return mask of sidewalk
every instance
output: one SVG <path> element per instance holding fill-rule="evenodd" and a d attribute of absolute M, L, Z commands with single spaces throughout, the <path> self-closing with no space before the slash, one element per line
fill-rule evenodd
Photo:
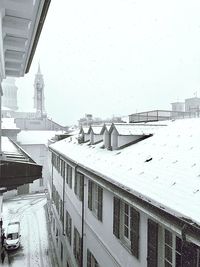
<path fill-rule="evenodd" d="M 50 251 L 49 249 L 52 265 L 53 267 L 57 267 L 59 266 L 55 250 L 54 244 L 52 238 L 50 226 L 50 209 L 48 200 L 47 199 L 47 204 L 44 206 L 45 210 L 46 217 L 47 221 L 47 227 L 49 239 L 49 245 L 50 247 L 49 246 Z"/>

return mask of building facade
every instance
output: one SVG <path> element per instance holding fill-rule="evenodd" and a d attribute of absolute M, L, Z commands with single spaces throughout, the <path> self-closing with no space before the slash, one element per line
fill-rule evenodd
<path fill-rule="evenodd" d="M 196 167 L 191 162 L 187 168 L 183 154 L 183 149 L 189 151 L 185 157 L 192 158 L 193 153 L 191 148 L 196 142 L 199 132 L 195 134 L 196 126 L 200 121 L 191 119 L 191 121 L 168 122 L 164 125 L 112 125 L 108 127 L 104 126 L 106 137 L 101 138 L 104 141 L 93 144 L 87 141 L 80 142 L 75 138 L 68 138 L 50 146 L 51 186 L 51 228 L 60 266 L 99 266 L 104 267 L 111 266 L 121 266 L 160 267 L 164 266 L 175 267 L 200 267 L 200 219 L 196 209 L 200 198 L 196 178 L 197 173 L 190 170 L 191 166 Z M 185 142 L 189 133 L 193 136 L 185 148 Z M 110 143 L 108 147 L 104 143 L 109 133 Z M 195 207 L 192 209 L 186 206 L 189 201 L 189 207 Z M 184 173 L 181 169 L 185 166 Z M 193 185 L 187 188 L 187 184 Z M 175 158 L 172 159 L 172 152 Z M 180 166 L 181 159 L 183 165 Z"/>

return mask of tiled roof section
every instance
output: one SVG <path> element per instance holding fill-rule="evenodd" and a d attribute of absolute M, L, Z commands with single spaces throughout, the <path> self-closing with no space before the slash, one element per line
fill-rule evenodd
<path fill-rule="evenodd" d="M 125 124 L 116 124 L 113 126 L 117 131 L 119 135 L 147 135 L 154 134 L 160 127 L 164 127 L 164 125 L 160 125 L 144 124 L 129 124 L 123 123 Z"/>
<path fill-rule="evenodd" d="M 200 118 L 190 119 L 172 121 L 168 122 L 168 126 L 159 128 L 152 137 L 144 140 L 121 150 L 113 151 L 109 151 L 105 149 L 100 149 L 102 143 L 97 145 L 89 146 L 85 144 L 79 145 L 75 139 L 71 141 L 66 139 L 51 146 L 56 151 L 66 156 L 84 168 L 92 170 L 97 174 L 101 176 L 120 187 L 125 188 L 135 195 L 151 203 L 156 206 L 164 209 L 171 214 L 187 218 L 200 225 L 200 215 L 199 211 L 200 195 L 200 163 L 199 159 L 200 151 Z"/>

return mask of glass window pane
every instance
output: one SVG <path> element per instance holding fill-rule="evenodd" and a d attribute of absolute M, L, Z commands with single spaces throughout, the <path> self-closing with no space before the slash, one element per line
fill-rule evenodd
<path fill-rule="evenodd" d="M 176 251 L 180 253 L 181 253 L 182 240 L 178 237 L 176 235 Z"/>
<path fill-rule="evenodd" d="M 169 245 L 170 246 L 172 246 L 172 233 L 165 229 L 165 243 Z"/>
<path fill-rule="evenodd" d="M 172 267 L 172 264 L 168 263 L 170 262 L 165 261 L 165 267 Z"/>
<path fill-rule="evenodd" d="M 166 259 L 170 262 L 172 262 L 172 251 L 171 247 L 170 247 L 166 245 L 165 246 L 165 259 Z"/>

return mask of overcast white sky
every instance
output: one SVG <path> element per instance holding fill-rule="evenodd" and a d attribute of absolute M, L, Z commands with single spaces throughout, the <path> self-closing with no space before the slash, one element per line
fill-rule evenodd
<path fill-rule="evenodd" d="M 91 113 L 96 117 L 106 118 L 115 115 L 127 115 L 132 113 L 154 109 L 171 109 L 170 102 L 182 101 L 186 98 L 193 97 L 195 91 L 200 97 L 200 18 L 199 14 L 200 0 L 170 0 L 166 1 L 160 0 L 76 0 L 52 0 L 33 62 L 31 68 L 30 73 L 23 78 L 18 79 L 17 84 L 19 88 L 18 95 L 18 105 L 28 109 L 33 106 L 33 91 L 34 76 L 37 71 L 37 64 L 40 63 L 45 83 L 45 101 L 46 109 L 50 117 L 65 125 L 76 124 L 78 119 L 87 113 Z"/>

